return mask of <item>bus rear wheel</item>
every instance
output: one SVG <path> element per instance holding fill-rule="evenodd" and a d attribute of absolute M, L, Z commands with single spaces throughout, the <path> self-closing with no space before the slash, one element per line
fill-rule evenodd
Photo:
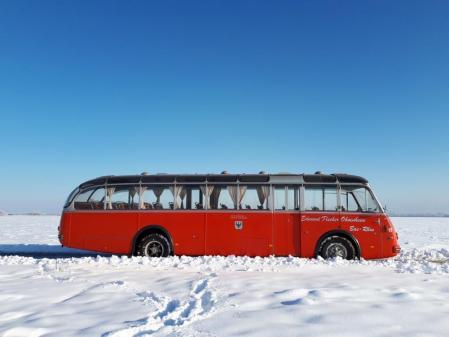
<path fill-rule="evenodd" d="M 136 252 L 138 256 L 157 257 L 166 257 L 170 255 L 170 244 L 168 240 L 164 235 L 156 233 L 152 233 L 145 236 L 140 240 L 137 247 Z"/>
<path fill-rule="evenodd" d="M 340 258 L 350 260 L 354 259 L 356 257 L 356 253 L 355 248 L 351 241 L 344 237 L 340 236 L 331 236 L 323 240 L 321 244 L 321 248 L 319 254 L 319 255 L 325 259 L 328 259 L 340 257 Z"/>

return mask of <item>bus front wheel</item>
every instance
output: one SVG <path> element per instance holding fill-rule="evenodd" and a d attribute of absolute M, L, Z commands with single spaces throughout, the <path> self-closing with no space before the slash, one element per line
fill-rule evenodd
<path fill-rule="evenodd" d="M 169 256 L 170 252 L 170 244 L 168 240 L 164 235 L 157 233 L 153 233 L 147 235 L 142 238 L 138 244 L 136 251 L 138 256 L 159 257 L 165 257 Z"/>
<path fill-rule="evenodd" d="M 340 236 L 331 236 L 323 240 L 319 254 L 319 255 L 325 259 L 335 258 L 340 257 L 340 258 L 350 260 L 356 258 L 356 253 L 355 248 L 351 241 L 344 237 Z"/>

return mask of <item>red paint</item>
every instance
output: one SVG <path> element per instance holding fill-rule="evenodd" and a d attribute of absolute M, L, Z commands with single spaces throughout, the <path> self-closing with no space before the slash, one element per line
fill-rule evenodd
<path fill-rule="evenodd" d="M 133 248 L 133 241 L 139 230 L 154 224 L 165 229 L 171 237 L 176 255 L 233 255 L 266 256 L 272 255 L 287 256 L 314 257 L 319 239 L 328 232 L 337 231 L 352 235 L 359 243 L 362 257 L 366 259 L 386 258 L 397 255 L 399 247 L 395 230 L 389 218 L 383 213 L 273 211 L 204 211 L 200 210 L 192 211 L 155 211 L 136 210 L 124 211 L 100 211 L 65 211 L 62 216 L 60 230 L 61 242 L 64 246 L 101 252 L 130 255 Z M 241 222 L 242 228 L 236 229 L 237 222 Z"/>

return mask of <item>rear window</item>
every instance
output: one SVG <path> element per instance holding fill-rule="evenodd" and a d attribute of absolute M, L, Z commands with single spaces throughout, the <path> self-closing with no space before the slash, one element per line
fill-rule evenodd
<path fill-rule="evenodd" d="M 100 210 L 104 209 L 105 193 L 105 187 L 97 187 L 95 188 L 91 188 L 84 191 L 77 195 L 75 199 L 74 204 L 75 209 L 80 210 Z"/>

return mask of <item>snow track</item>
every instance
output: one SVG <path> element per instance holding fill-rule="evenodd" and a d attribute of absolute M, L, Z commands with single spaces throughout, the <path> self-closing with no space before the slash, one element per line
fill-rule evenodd
<path fill-rule="evenodd" d="M 157 309 L 146 317 L 129 323 L 129 327 L 104 334 L 105 337 L 120 337 L 141 336 L 150 335 L 165 328 L 180 327 L 197 320 L 204 319 L 213 310 L 215 302 L 215 292 L 210 289 L 210 283 L 212 278 L 217 276 L 213 274 L 195 282 L 186 298 L 181 300 L 177 298 L 173 299 L 160 297 L 151 292 L 147 294 L 137 294 L 143 297 L 144 302 L 149 302 Z"/>

